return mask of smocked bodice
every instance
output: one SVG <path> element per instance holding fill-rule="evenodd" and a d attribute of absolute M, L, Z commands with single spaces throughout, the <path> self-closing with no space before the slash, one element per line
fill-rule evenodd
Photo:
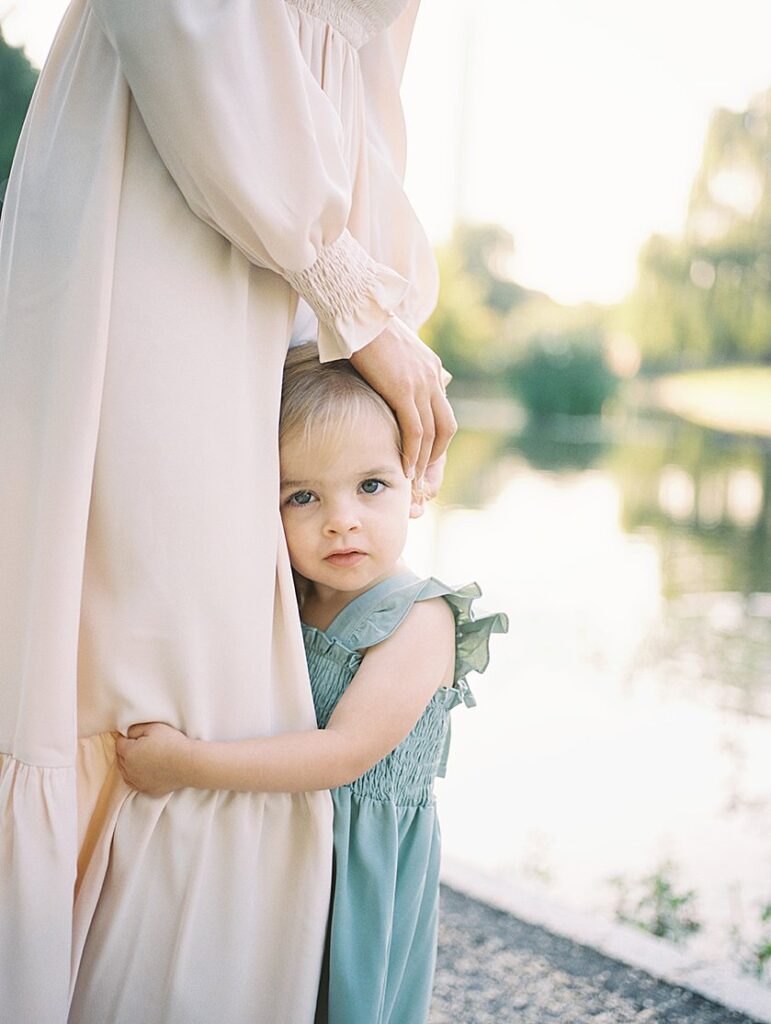
<path fill-rule="evenodd" d="M 451 687 L 441 687 L 433 697 L 411 732 L 393 751 L 347 787 L 356 795 L 380 801 L 390 801 L 403 806 L 423 806 L 433 801 L 433 782 L 439 772 L 447 734 L 449 710 L 459 701 L 459 691 Z M 348 650 L 342 644 L 304 626 L 309 671 L 318 727 L 324 728 L 362 659 L 362 655 Z"/>
<path fill-rule="evenodd" d="M 371 38 L 388 27 L 399 15 L 406 6 L 407 0 L 285 0 L 290 4 L 329 23 L 347 39 L 356 48 L 361 47 Z"/>
<path fill-rule="evenodd" d="M 455 590 L 433 578 L 423 580 L 408 572 L 380 582 L 348 604 L 324 632 L 304 623 L 302 628 L 318 727 L 325 728 L 335 707 L 360 665 L 366 650 L 390 636 L 404 620 L 415 602 L 441 596 L 449 603 L 456 621 L 456 658 L 452 685 L 439 687 L 411 732 L 393 751 L 347 787 L 356 796 L 403 806 L 425 806 L 433 803 L 433 785 L 435 777 L 444 773 L 449 740 L 449 719 L 451 709 L 461 702 L 473 707 L 474 701 L 465 676 L 471 671 L 485 671 L 489 656 L 488 648 L 490 632 L 506 631 L 506 615 L 497 614 L 473 618 L 471 604 L 481 594 L 476 583 Z"/>

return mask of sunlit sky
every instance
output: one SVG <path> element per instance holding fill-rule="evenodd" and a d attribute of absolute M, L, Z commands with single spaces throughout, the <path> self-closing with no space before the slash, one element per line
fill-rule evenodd
<path fill-rule="evenodd" d="M 514 235 L 516 254 L 509 272 L 522 283 L 548 292 L 561 301 L 616 301 L 633 285 L 638 247 L 654 231 L 674 233 L 680 229 L 711 112 L 719 105 L 742 109 L 754 94 L 771 86 L 771 4 L 766 0 L 734 0 L 730 8 L 721 0 L 482 0 L 423 0 L 403 87 L 409 143 L 406 189 L 434 243 L 446 238 L 456 217 L 500 223 Z M 33 62 L 42 63 L 67 0 L 0 0 L 0 14 L 8 42 L 24 44 Z M 469 61 L 464 101 L 464 61 Z"/>

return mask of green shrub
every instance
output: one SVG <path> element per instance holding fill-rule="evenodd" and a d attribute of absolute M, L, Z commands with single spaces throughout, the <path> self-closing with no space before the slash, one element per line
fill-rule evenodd
<path fill-rule="evenodd" d="M 19 135 L 37 79 L 37 72 L 32 66 L 21 48 L 10 46 L 3 38 L 0 27 L 0 206 L 2 202 L 5 182 L 8 176 Z"/>
<path fill-rule="evenodd" d="M 694 915 L 696 895 L 695 890 L 677 891 L 675 879 L 676 870 L 672 861 L 665 861 L 651 874 L 631 883 L 622 877 L 616 877 L 612 881 L 618 892 L 616 919 L 632 925 L 655 936 L 666 939 L 676 944 L 682 944 L 691 935 L 701 930 L 702 924 Z"/>
<path fill-rule="evenodd" d="M 559 333 L 540 333 L 533 335 L 519 359 L 509 365 L 506 372 L 507 385 L 533 418 L 543 418 L 556 415 L 599 415 L 606 400 L 614 394 L 618 381 L 606 363 L 601 335 L 595 331 L 568 331 Z"/>

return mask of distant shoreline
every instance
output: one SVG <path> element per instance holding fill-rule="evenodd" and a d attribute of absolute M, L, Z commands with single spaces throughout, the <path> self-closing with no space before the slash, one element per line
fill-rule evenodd
<path fill-rule="evenodd" d="M 771 366 L 729 366 L 720 368 L 685 372 L 662 376 L 650 382 L 650 398 L 657 407 L 676 414 L 700 425 L 729 432 L 771 437 Z"/>

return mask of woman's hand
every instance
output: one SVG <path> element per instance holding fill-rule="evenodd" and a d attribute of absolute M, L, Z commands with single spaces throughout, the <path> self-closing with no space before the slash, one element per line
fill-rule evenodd
<path fill-rule="evenodd" d="M 444 454 L 457 427 L 453 412 L 445 394 L 445 388 L 451 377 L 443 368 L 439 358 L 399 317 L 393 317 L 381 334 L 349 358 L 353 366 L 394 410 L 402 435 L 404 450 L 405 472 L 419 484 L 425 477 L 429 465 L 438 462 Z M 433 497 L 438 487 L 435 472 L 433 482 L 430 475 L 426 488 L 428 497 Z"/>
<path fill-rule="evenodd" d="M 444 474 L 447 459 L 446 452 L 435 461 L 430 462 L 427 468 L 423 481 L 423 496 L 424 500 L 430 500 L 436 497 L 440 490 Z"/>
<path fill-rule="evenodd" d="M 127 784 L 140 792 L 153 796 L 161 796 L 185 786 L 186 772 L 191 756 L 192 741 L 183 733 L 163 723 L 151 722 L 132 725 L 128 731 L 127 737 L 119 736 L 116 740 L 116 750 L 119 769 Z"/>

